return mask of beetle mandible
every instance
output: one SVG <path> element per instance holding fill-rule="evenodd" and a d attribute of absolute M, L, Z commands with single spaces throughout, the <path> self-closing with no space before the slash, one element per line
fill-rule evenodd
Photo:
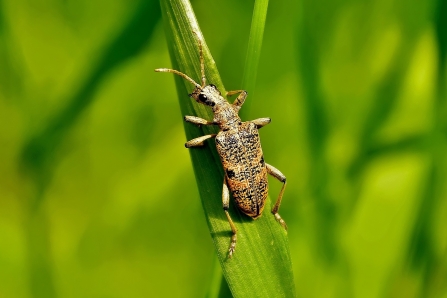
<path fill-rule="evenodd" d="M 194 85 L 195 89 L 189 96 L 199 103 L 212 107 L 214 119 L 210 121 L 194 116 L 184 116 L 185 121 L 198 125 L 217 125 L 221 128 L 219 134 L 211 134 L 199 137 L 186 142 L 185 147 L 190 148 L 204 145 L 205 140 L 215 137 L 216 147 L 225 172 L 222 195 L 223 208 L 232 231 L 231 243 L 229 249 L 229 257 L 231 258 L 235 250 L 237 239 L 237 230 L 228 212 L 230 196 L 229 191 L 233 194 L 236 204 L 243 213 L 255 219 L 261 216 L 268 193 L 268 185 L 267 174 L 271 175 L 283 184 L 275 204 L 271 211 L 277 221 L 287 230 L 287 225 L 278 213 L 286 185 L 286 177 L 277 169 L 264 161 L 258 130 L 271 122 L 271 118 L 261 118 L 250 121 L 242 122 L 238 113 L 247 96 L 247 92 L 243 90 L 228 91 L 226 95 L 231 96 L 239 93 L 232 105 L 226 100 L 214 84 L 206 85 L 202 44 L 198 35 L 194 32 L 197 36 L 200 57 L 201 77 L 201 86 L 183 72 L 172 69 L 163 68 L 155 69 L 156 72 L 166 72 L 173 73 L 182 77 Z"/>

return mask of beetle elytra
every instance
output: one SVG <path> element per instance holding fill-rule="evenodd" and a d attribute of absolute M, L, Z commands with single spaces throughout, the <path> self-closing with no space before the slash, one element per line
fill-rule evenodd
<path fill-rule="evenodd" d="M 206 85 L 202 44 L 197 35 L 200 58 L 201 74 L 201 85 L 197 83 L 187 75 L 179 71 L 165 68 L 155 69 L 156 72 L 166 72 L 173 73 L 182 77 L 194 85 L 195 89 L 189 96 L 199 103 L 210 106 L 214 114 L 214 120 L 210 121 L 194 116 L 184 116 L 185 121 L 198 125 L 217 125 L 221 128 L 218 134 L 210 134 L 192 139 L 185 144 L 186 148 L 202 146 L 207 139 L 215 138 L 216 147 L 222 163 L 225 174 L 222 194 L 223 208 L 232 231 L 231 243 L 229 249 L 230 259 L 235 251 L 237 239 L 237 230 L 228 211 L 231 191 L 237 205 L 242 212 L 255 219 L 261 216 L 268 193 L 267 173 L 283 183 L 283 184 L 275 204 L 271 211 L 277 221 L 287 230 L 286 224 L 278 213 L 286 185 L 286 177 L 277 169 L 264 161 L 258 130 L 271 122 L 270 118 L 261 118 L 246 122 L 242 122 L 238 113 L 247 96 L 246 90 L 228 91 L 227 96 L 239 94 L 232 105 L 223 97 L 217 87 L 212 84 Z"/>

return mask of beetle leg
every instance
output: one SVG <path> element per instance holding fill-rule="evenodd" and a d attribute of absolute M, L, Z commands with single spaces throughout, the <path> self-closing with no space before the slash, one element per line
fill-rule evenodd
<path fill-rule="evenodd" d="M 227 217 L 227 219 L 229 223 L 233 234 L 231 238 L 231 243 L 229 249 L 229 258 L 231 258 L 235 250 L 237 239 L 237 230 L 228 212 L 229 206 L 229 198 L 230 200 L 229 190 L 227 185 L 226 178 L 224 178 L 223 189 L 222 194 L 223 208 Z"/>
<path fill-rule="evenodd" d="M 200 136 L 202 137 L 195 138 L 185 143 L 185 147 L 187 148 L 199 146 L 203 146 L 204 145 L 204 141 L 208 139 L 212 138 L 216 136 L 216 134 L 209 134 L 211 135 Z"/>
<path fill-rule="evenodd" d="M 271 120 L 270 118 L 260 118 L 250 121 L 256 124 L 258 129 L 259 129 L 268 124 L 272 121 Z"/>
<path fill-rule="evenodd" d="M 226 96 L 230 96 L 240 93 L 245 92 L 246 94 L 246 91 L 244 90 L 234 90 L 232 91 L 227 91 Z M 245 96 L 246 98 L 246 95 Z"/>
<path fill-rule="evenodd" d="M 188 122 L 198 125 L 200 128 L 200 125 L 217 125 L 217 123 L 209 121 L 205 119 L 194 116 L 185 116 L 184 119 L 187 123 Z"/>
<path fill-rule="evenodd" d="M 286 177 L 277 169 L 269 164 L 265 163 L 266 167 L 268 173 L 278 180 L 283 183 L 283 185 L 280 192 L 277 200 L 271 212 L 275 217 L 276 220 L 283 226 L 285 230 L 287 230 L 287 226 L 285 222 L 278 213 L 278 212 L 282 199 L 286 185 Z"/>
<path fill-rule="evenodd" d="M 240 109 L 243 104 L 244 103 L 247 96 L 247 91 L 243 90 L 236 90 L 234 91 L 229 91 L 227 92 L 227 96 L 231 96 L 239 93 L 238 97 L 235 100 L 232 105 Z"/>

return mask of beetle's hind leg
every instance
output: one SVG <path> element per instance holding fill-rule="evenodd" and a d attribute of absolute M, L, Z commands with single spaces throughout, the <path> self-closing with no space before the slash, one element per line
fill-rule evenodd
<path fill-rule="evenodd" d="M 283 226 L 285 230 L 287 230 L 287 226 L 285 222 L 278 213 L 278 212 L 282 199 L 286 185 L 286 177 L 277 169 L 269 164 L 265 163 L 266 167 L 268 173 L 278 180 L 283 183 L 283 185 L 280 191 L 279 195 L 275 204 L 271 211 L 277 221 Z"/>
<path fill-rule="evenodd" d="M 204 141 L 208 139 L 212 138 L 216 136 L 216 134 L 209 134 L 211 135 L 200 136 L 202 137 L 195 138 L 185 143 L 185 147 L 188 148 L 192 147 L 203 146 L 204 145 Z"/>
<path fill-rule="evenodd" d="M 235 251 L 235 250 L 237 239 L 237 230 L 228 212 L 229 206 L 229 198 L 230 200 L 229 190 L 226 182 L 226 178 L 224 176 L 224 179 L 222 195 L 223 208 L 231 228 L 233 234 L 231 238 L 231 243 L 229 249 L 229 257 L 230 259 Z"/>

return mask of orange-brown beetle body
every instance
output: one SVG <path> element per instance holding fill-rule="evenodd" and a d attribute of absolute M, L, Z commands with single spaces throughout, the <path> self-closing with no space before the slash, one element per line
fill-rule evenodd
<path fill-rule="evenodd" d="M 204 145 L 205 140 L 215 137 L 216 146 L 225 172 L 222 195 L 223 207 L 233 233 L 229 250 L 229 258 L 234 253 L 237 239 L 237 230 L 228 212 L 229 204 L 229 190 L 231 191 L 237 205 L 242 212 L 255 219 L 261 216 L 268 193 L 267 173 L 271 175 L 283 183 L 279 196 L 272 210 L 276 220 L 287 230 L 284 220 L 279 216 L 278 211 L 286 184 L 286 177 L 278 170 L 269 164 L 265 163 L 259 137 L 258 129 L 270 123 L 270 118 L 262 118 L 242 123 L 238 113 L 247 96 L 247 92 L 243 90 L 229 91 L 226 96 L 239 94 L 233 104 L 228 103 L 214 84 L 206 85 L 205 80 L 203 55 L 201 43 L 199 38 L 199 45 L 202 81 L 200 85 L 185 74 L 173 69 L 156 69 L 157 72 L 170 72 L 181 76 L 196 86 L 190 96 L 200 103 L 211 107 L 215 117 L 212 122 L 195 116 L 185 116 L 185 121 L 200 125 L 219 125 L 220 133 L 207 135 L 190 140 L 185 144 L 187 148 Z"/>
<path fill-rule="evenodd" d="M 226 179 L 228 186 L 232 193 L 237 205 L 241 211 L 253 218 L 258 218 L 262 213 L 265 201 L 268 194 L 268 187 L 267 172 L 264 160 L 257 127 L 253 122 L 242 122 L 237 128 L 226 131 L 221 131 L 216 137 L 216 146 L 226 174 Z"/>

